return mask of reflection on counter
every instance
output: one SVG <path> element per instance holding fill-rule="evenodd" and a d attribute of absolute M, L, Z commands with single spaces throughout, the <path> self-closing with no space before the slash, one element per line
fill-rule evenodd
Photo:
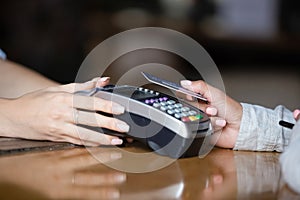
<path fill-rule="evenodd" d="M 84 170 L 94 165 L 99 165 L 99 162 L 87 153 L 86 149 L 74 149 L 70 150 L 56 151 L 51 152 L 33 153 L 21 155 L 1 157 L 0 162 L 0 178 L 1 182 L 0 187 L 0 199 L 28 199 L 83 199 L 94 199 L 119 198 L 119 192 L 117 185 L 126 181 L 126 174 L 117 171 L 113 171 L 105 168 L 96 171 Z M 107 157 L 107 162 L 118 158 L 119 155 L 114 155 L 110 151 L 108 156 L 104 150 L 99 148 L 98 154 L 102 154 L 102 157 Z"/>
<path fill-rule="evenodd" d="M 209 175 L 202 193 L 200 192 L 199 199 L 262 199 L 300 199 L 300 194 L 297 194 L 290 190 L 283 181 L 281 176 L 280 165 L 278 161 L 280 153 L 270 152 L 257 152 L 235 151 L 220 149 L 216 149 L 205 158 L 208 160 Z"/>
<path fill-rule="evenodd" d="M 93 157 L 84 147 L 46 152 L 38 152 L 15 155 L 0 156 L 0 199 L 127 199 L 133 200 L 138 199 L 263 199 L 299 199 L 300 196 L 292 192 L 281 180 L 278 153 L 242 152 L 215 148 L 209 155 L 202 159 L 196 157 L 180 159 L 164 168 L 153 172 L 145 173 L 125 173 L 109 168 L 104 164 L 118 160 L 123 156 L 117 151 L 109 151 L 105 148 L 93 148 Z M 101 157 L 103 164 L 96 159 L 97 155 Z"/>

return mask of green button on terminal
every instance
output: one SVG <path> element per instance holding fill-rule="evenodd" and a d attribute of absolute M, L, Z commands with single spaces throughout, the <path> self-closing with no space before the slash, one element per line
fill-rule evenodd
<path fill-rule="evenodd" d="M 199 114 L 195 116 L 197 119 L 202 119 L 204 117 L 200 114 Z"/>

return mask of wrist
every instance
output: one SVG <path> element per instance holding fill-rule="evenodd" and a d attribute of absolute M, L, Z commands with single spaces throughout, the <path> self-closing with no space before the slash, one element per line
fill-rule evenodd
<path fill-rule="evenodd" d="M 234 100 L 230 98 L 227 101 L 226 118 L 225 118 L 228 124 L 229 125 L 231 126 L 234 132 L 238 135 L 242 121 L 243 113 L 243 107 L 241 103 Z"/>
<path fill-rule="evenodd" d="M 17 112 L 13 109 L 15 108 L 11 106 L 12 99 L 6 99 L 0 98 L 0 123 L 1 121 L 0 130 L 0 136 L 7 137 L 16 137 L 14 129 L 15 129 L 15 120 L 13 116 L 12 117 L 12 113 Z"/>

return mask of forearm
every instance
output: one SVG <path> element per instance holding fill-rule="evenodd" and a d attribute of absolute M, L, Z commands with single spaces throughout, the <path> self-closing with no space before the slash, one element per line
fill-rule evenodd
<path fill-rule="evenodd" d="M 291 132 L 289 129 L 281 127 L 278 123 L 282 119 L 287 121 L 294 122 L 294 120 L 292 112 L 282 106 L 277 106 L 274 110 L 265 108 L 260 106 L 247 104 L 242 104 L 243 108 L 243 115 L 241 123 L 240 129 L 237 140 L 235 145 L 234 150 L 243 150 L 266 151 L 275 151 L 282 152 L 288 144 L 291 136 Z"/>
<path fill-rule="evenodd" d="M 20 96 L 26 93 L 50 86 L 53 86 L 60 85 L 56 82 L 51 80 L 36 72 L 16 63 L 6 60 L 1 60 L 0 58 L 0 73 L 1 77 L 0 82 L 0 97 L 9 98 L 19 97 Z"/>

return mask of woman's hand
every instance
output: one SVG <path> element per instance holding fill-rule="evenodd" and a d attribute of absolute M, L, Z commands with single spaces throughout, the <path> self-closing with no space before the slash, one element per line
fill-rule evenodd
<path fill-rule="evenodd" d="M 75 83 L 42 89 L 25 95 L 15 99 L 1 99 L 0 108 L 0 120 L 2 124 L 0 132 L 1 136 L 15 137 L 29 139 L 45 140 L 67 142 L 82 145 L 95 146 L 103 144 L 108 145 L 118 145 L 122 143 L 121 139 L 77 126 L 76 124 L 80 124 L 101 127 L 121 132 L 127 132 L 130 128 L 125 122 L 95 113 L 95 111 L 100 111 L 112 114 L 122 114 L 124 111 L 124 107 L 109 101 L 94 97 L 82 96 L 73 95 L 75 91 L 91 89 L 95 87 L 107 85 L 110 78 L 97 78 L 88 82 L 79 84 Z"/>
<path fill-rule="evenodd" d="M 211 118 L 212 123 L 214 127 L 215 132 L 214 136 L 217 141 L 216 145 L 220 147 L 229 148 L 233 148 L 235 144 L 240 127 L 241 120 L 242 116 L 242 108 L 241 104 L 237 102 L 228 96 L 222 91 L 218 89 L 211 86 L 203 81 L 195 81 L 195 82 L 184 80 L 180 82 L 182 86 L 194 92 L 202 94 L 206 98 L 208 99 L 208 104 L 199 102 L 198 107 L 209 115 Z M 190 96 L 187 96 L 188 100 L 192 100 Z"/>

